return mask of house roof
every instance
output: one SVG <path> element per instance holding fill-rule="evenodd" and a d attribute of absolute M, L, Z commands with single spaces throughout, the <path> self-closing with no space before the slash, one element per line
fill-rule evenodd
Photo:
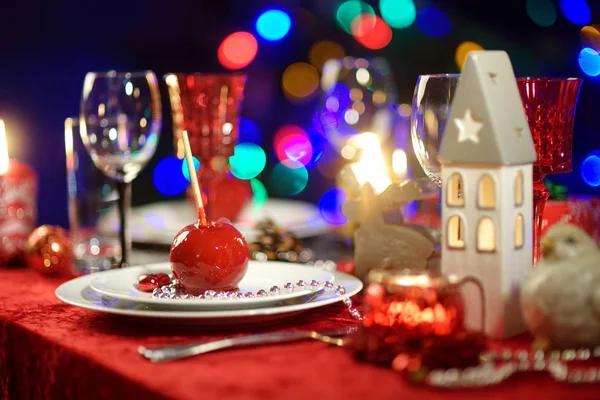
<path fill-rule="evenodd" d="M 451 111 L 441 143 L 439 157 L 442 163 L 460 162 L 505 165 L 515 165 L 536 162 L 537 156 L 510 60 L 505 51 L 478 51 L 469 53 L 465 66 L 452 103 Z"/>

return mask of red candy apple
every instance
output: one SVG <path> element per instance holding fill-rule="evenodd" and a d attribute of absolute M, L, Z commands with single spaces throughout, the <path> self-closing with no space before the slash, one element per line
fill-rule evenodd
<path fill-rule="evenodd" d="M 235 288 L 246 272 L 250 256 L 247 244 L 241 233 L 233 226 L 224 222 L 218 221 L 204 224 L 200 222 L 186 226 L 176 236 L 171 247 L 170 254 L 171 267 L 173 274 L 188 293 L 197 294 L 207 290 L 226 290 Z"/>

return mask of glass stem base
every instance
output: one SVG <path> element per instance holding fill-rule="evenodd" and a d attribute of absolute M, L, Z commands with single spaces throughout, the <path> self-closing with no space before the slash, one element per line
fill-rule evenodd
<path fill-rule="evenodd" d="M 543 182 L 545 175 L 536 176 L 534 173 L 533 180 L 534 221 L 533 244 L 533 265 L 535 266 L 541 255 L 541 250 L 540 246 L 541 234 L 543 227 L 542 225 L 543 221 L 543 216 L 545 205 L 549 197 L 549 191 Z"/>
<path fill-rule="evenodd" d="M 128 216 L 131 204 L 131 183 L 117 181 L 116 185 L 117 187 L 119 197 L 118 202 L 119 219 L 120 225 L 119 237 L 121 248 L 121 259 L 119 264 L 119 268 L 127 267 L 129 262 L 129 257 L 131 249 L 131 239 L 129 229 L 129 220 Z"/>

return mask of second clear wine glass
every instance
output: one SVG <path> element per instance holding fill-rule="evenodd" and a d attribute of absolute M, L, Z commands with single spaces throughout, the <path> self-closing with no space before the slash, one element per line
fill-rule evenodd
<path fill-rule="evenodd" d="M 89 72 L 85 78 L 81 103 L 80 130 L 82 140 L 95 165 L 108 176 L 116 181 L 119 197 L 120 238 L 122 254 L 120 267 L 128 265 L 128 255 L 131 245 L 127 218 L 131 201 L 131 183 L 137 176 L 154 154 L 158 140 L 162 123 L 161 104 L 157 78 L 152 71 L 122 73 L 112 71 L 104 73 Z"/>
<path fill-rule="evenodd" d="M 450 113 L 452 100 L 458 84 L 460 75 L 444 74 L 437 75 L 425 75 L 419 76 L 415 88 L 413 99 L 411 119 L 411 133 L 413 148 L 418 160 L 427 176 L 441 188 L 441 166 L 437 156 L 443 135 Z"/>

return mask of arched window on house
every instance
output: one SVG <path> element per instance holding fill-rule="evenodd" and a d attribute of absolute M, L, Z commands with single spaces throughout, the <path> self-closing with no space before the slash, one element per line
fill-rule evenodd
<path fill-rule="evenodd" d="M 462 176 L 458 173 L 453 173 L 449 178 L 447 183 L 446 192 L 446 201 L 448 206 L 459 207 L 463 207 L 465 203 L 464 198 L 464 189 Z"/>
<path fill-rule="evenodd" d="M 494 223 L 492 219 L 488 217 L 484 217 L 480 219 L 477 228 L 477 250 L 483 252 L 494 252 L 496 249 L 496 238 L 495 227 Z"/>
<path fill-rule="evenodd" d="M 514 247 L 515 249 L 519 249 L 523 247 L 524 243 L 524 220 L 522 214 L 517 214 L 514 225 Z"/>
<path fill-rule="evenodd" d="M 514 196 L 514 200 L 515 206 L 521 206 L 523 203 L 524 192 L 523 185 L 523 173 L 522 171 L 518 171 L 515 180 Z"/>
<path fill-rule="evenodd" d="M 454 249 L 464 249 L 465 245 L 465 229 L 464 222 L 461 217 L 457 215 L 454 215 L 449 218 L 447 226 L 447 243 L 449 248 Z"/>
<path fill-rule="evenodd" d="M 495 183 L 492 177 L 486 174 L 482 176 L 479 182 L 478 189 L 478 207 L 485 209 L 491 209 L 495 208 Z"/>

